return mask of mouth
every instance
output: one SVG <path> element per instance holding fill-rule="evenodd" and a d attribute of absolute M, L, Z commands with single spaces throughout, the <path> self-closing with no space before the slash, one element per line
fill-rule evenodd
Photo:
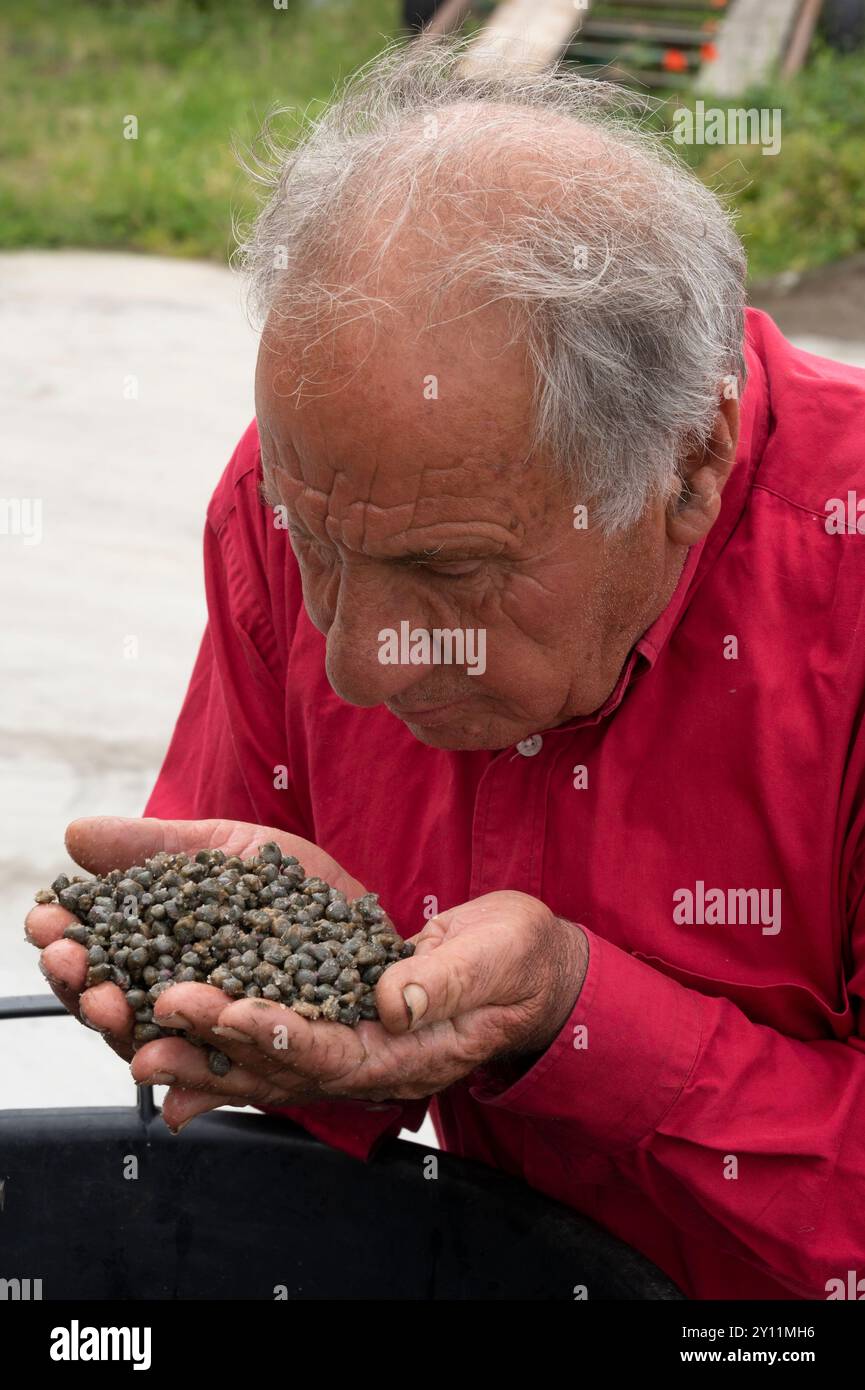
<path fill-rule="evenodd" d="M 431 727 L 449 722 L 454 712 L 465 704 L 465 700 L 461 700 L 437 706 L 413 710 L 398 708 L 388 704 L 388 708 L 400 719 L 407 724 L 422 727 Z"/>

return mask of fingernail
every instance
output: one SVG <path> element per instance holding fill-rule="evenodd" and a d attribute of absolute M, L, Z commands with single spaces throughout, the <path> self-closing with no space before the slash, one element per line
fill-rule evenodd
<path fill-rule="evenodd" d="M 183 1030 L 190 1030 L 192 1027 L 192 1023 L 181 1014 L 177 1013 L 171 1013 L 167 1014 L 161 1014 L 153 1020 L 161 1026 Z"/>
<path fill-rule="evenodd" d="M 211 1031 L 215 1034 L 244 1044 L 252 1044 L 253 1040 L 251 1036 L 229 1026 L 214 1026 Z"/>
<path fill-rule="evenodd" d="M 174 1085 L 177 1081 L 177 1077 L 169 1072 L 158 1071 L 151 1074 L 150 1078 L 139 1084 L 160 1085 Z"/>
<path fill-rule="evenodd" d="M 410 1031 L 418 1027 L 428 1008 L 429 1002 L 425 989 L 417 984 L 410 984 L 402 990 L 405 1006 L 408 1014 Z"/>
<path fill-rule="evenodd" d="M 96 1026 L 89 1018 L 83 1008 L 79 1004 L 79 1020 L 89 1029 L 96 1032 L 101 1036 L 106 1037 L 109 1030 L 102 1029 Z"/>
<path fill-rule="evenodd" d="M 193 1116 L 182 1121 L 176 1126 L 167 1125 L 172 1135 L 177 1136 L 191 1121 L 195 1117 Z"/>

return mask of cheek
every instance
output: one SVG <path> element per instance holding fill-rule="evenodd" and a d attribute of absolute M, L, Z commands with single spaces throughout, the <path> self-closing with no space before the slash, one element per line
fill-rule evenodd
<path fill-rule="evenodd" d="M 563 649 L 571 649 L 582 640 L 589 626 L 585 607 L 579 590 L 568 585 L 553 582 L 556 576 L 522 575 L 511 580 L 497 597 L 496 625 L 503 637 L 510 632 L 515 646 L 532 648 L 547 660 L 555 662 Z"/>
<path fill-rule="evenodd" d="M 571 644 L 562 642 L 561 609 L 550 592 L 526 577 L 509 575 L 472 607 L 471 615 L 461 613 L 461 622 L 485 632 L 486 670 L 482 681 L 478 682 L 487 692 L 523 708 L 526 702 L 534 705 L 543 692 L 561 684 L 563 670 L 571 664 L 566 648 Z"/>
<path fill-rule="evenodd" d="M 478 612 L 478 625 L 487 628 L 487 687 L 497 688 L 503 696 L 513 696 L 518 703 L 536 705 L 557 700 L 570 685 L 577 670 L 595 666 L 598 637 L 596 618 L 588 598 L 593 589 L 584 569 L 573 556 L 528 573 L 508 574 L 488 595 Z"/>

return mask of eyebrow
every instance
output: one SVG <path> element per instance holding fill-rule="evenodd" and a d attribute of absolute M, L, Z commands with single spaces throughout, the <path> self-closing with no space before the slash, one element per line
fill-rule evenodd
<path fill-rule="evenodd" d="M 456 562 L 490 558 L 502 554 L 507 547 L 499 543 L 494 543 L 494 549 L 490 551 L 488 537 L 478 537 L 471 541 L 445 539 L 434 546 L 415 549 L 398 554 L 368 557 L 387 563 L 398 564 L 427 564 L 438 558 L 445 562 Z M 288 512 L 286 531 L 315 542 L 315 534 L 303 523 L 294 519 Z M 268 495 L 266 481 L 263 481 L 259 489 L 262 500 L 268 506 L 275 505 Z"/>

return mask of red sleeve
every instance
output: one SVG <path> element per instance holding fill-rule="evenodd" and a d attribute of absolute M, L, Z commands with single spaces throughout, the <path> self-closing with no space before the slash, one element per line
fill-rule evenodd
<path fill-rule="evenodd" d="M 258 497 L 258 454 L 256 433 L 248 430 L 235 453 L 209 507 L 204 537 L 204 572 L 208 619 L 190 683 L 163 766 L 144 813 L 166 819 L 221 818 L 257 823 L 312 838 L 294 792 L 284 718 L 287 632 L 282 643 L 277 641 L 267 577 L 266 512 Z"/>
<path fill-rule="evenodd" d="M 243 822 L 258 822 L 259 818 L 242 773 L 235 736 L 227 720 L 225 700 L 214 655 L 211 626 L 207 623 L 188 688 L 160 774 L 147 802 L 144 814 L 167 820 L 217 817 Z"/>
<path fill-rule="evenodd" d="M 295 564 L 287 546 L 280 568 L 268 552 L 267 512 L 258 499 L 259 457 L 256 431 L 252 426 L 242 439 L 211 502 L 205 531 L 204 556 L 208 619 L 191 678 L 162 769 L 143 813 L 163 819 L 226 819 L 260 824 L 314 839 L 313 828 L 306 824 L 293 789 L 284 718 L 286 653 L 300 599 L 300 584 L 291 587 L 283 566 Z M 367 1158 L 380 1140 L 404 1127 L 418 1129 L 426 1109 L 425 1102 L 371 1106 L 361 1102 L 325 1102 L 303 1107 L 286 1107 L 272 1112 L 286 1115 L 316 1136 L 358 1157 Z M 268 574 L 295 592 L 287 603 L 283 592 L 278 597 L 284 616 L 278 641 Z"/>
<path fill-rule="evenodd" d="M 828 1280 L 862 1266 L 865 1249 L 865 1049 L 861 1035 L 842 1041 L 801 1042 L 751 1020 L 728 999 L 707 997 L 667 977 L 589 930 L 589 967 L 578 1003 L 557 1038 L 526 1074 L 503 1090 L 486 1070 L 471 1093 L 478 1100 L 545 1124 L 562 1162 L 585 1182 L 593 1163 L 612 1164 L 674 1222 L 763 1271 L 804 1298 L 815 1298 Z M 725 1163 L 737 1159 L 738 1178 L 725 1181 Z M 859 952 L 865 940 L 865 920 L 859 919 Z"/>

